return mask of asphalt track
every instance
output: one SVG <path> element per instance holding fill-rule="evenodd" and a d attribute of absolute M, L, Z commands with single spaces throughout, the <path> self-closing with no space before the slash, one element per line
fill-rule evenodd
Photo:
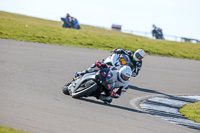
<path fill-rule="evenodd" d="M 111 105 L 106 105 L 94 98 L 73 99 L 62 94 L 61 87 L 73 77 L 75 72 L 83 70 L 88 67 L 97 60 L 105 58 L 109 55 L 109 51 L 70 47 L 27 42 L 0 39 L 0 125 L 7 126 L 34 133 L 114 133 L 196 133 L 200 131 L 175 124 L 153 116 L 149 115 L 140 109 L 137 104 L 138 100 L 145 97 L 150 97 L 154 95 L 192 95 L 200 95 L 200 61 L 152 56 L 146 56 L 144 60 L 142 69 L 136 78 L 131 78 L 131 85 L 128 91 L 119 99 L 114 100 Z M 135 101 L 135 105 L 131 106 L 130 101 L 133 99 L 139 99 Z"/>

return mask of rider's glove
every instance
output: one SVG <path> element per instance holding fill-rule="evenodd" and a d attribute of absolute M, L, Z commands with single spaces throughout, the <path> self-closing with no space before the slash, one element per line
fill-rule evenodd
<path fill-rule="evenodd" d="M 115 49 L 111 51 L 111 53 L 120 54 L 124 53 L 124 50 L 120 49 Z"/>
<path fill-rule="evenodd" d="M 128 51 L 128 56 L 133 56 L 133 53 L 135 52 L 131 51 Z"/>
<path fill-rule="evenodd" d="M 131 76 L 133 77 L 136 77 L 138 75 L 134 72 L 133 71 Z"/>
<path fill-rule="evenodd" d="M 119 98 L 120 96 L 120 95 L 113 91 L 111 91 L 109 92 L 111 97 L 115 98 Z"/>
<path fill-rule="evenodd" d="M 101 62 L 100 61 L 96 61 L 95 64 L 97 67 L 101 67 Z"/>
<path fill-rule="evenodd" d="M 120 54 L 130 55 L 129 54 L 129 52 L 125 50 L 121 49 L 115 49 L 114 48 L 113 53 Z"/>
<path fill-rule="evenodd" d="M 120 49 L 118 49 L 114 51 L 114 53 L 119 54 L 124 54 L 124 50 Z"/>
<path fill-rule="evenodd" d="M 99 68 L 108 68 L 106 64 L 99 61 L 98 61 L 94 63 L 96 64 L 95 65 Z"/>
<path fill-rule="evenodd" d="M 118 49 L 113 49 L 113 50 L 109 52 L 111 53 L 116 53 L 114 52 Z"/>

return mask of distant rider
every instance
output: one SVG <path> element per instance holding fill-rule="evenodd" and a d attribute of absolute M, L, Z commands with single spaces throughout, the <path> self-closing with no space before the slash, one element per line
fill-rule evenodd
<path fill-rule="evenodd" d="M 152 36 L 156 38 L 157 39 L 163 39 L 164 41 L 164 37 L 163 34 L 162 29 L 157 27 L 153 24 L 152 26 L 153 28 L 152 32 Z"/>

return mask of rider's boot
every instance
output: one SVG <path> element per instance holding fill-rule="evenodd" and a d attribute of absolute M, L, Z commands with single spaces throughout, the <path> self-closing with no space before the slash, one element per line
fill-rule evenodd
<path fill-rule="evenodd" d="M 83 75 L 87 73 L 90 73 L 86 70 L 81 72 L 77 72 L 75 73 L 75 77 L 77 77 Z"/>
<path fill-rule="evenodd" d="M 110 96 L 106 96 L 101 94 L 98 98 L 104 102 L 106 104 L 110 104 L 112 101 L 112 97 Z"/>
<path fill-rule="evenodd" d="M 75 74 L 75 78 L 79 76 L 84 75 L 82 72 L 76 72 Z"/>
<path fill-rule="evenodd" d="M 87 69 L 81 72 L 79 72 L 75 73 L 75 77 L 77 77 L 83 75 L 87 73 L 90 73 L 98 70 L 98 69 L 95 64 L 92 64 L 91 67 L 90 67 Z"/>

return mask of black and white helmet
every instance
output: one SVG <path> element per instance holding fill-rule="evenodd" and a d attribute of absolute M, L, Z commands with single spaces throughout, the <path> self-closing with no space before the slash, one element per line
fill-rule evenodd
<path fill-rule="evenodd" d="M 132 75 L 132 71 L 130 67 L 128 66 L 123 66 L 119 71 L 119 80 L 123 82 L 127 81 L 131 76 Z"/>

